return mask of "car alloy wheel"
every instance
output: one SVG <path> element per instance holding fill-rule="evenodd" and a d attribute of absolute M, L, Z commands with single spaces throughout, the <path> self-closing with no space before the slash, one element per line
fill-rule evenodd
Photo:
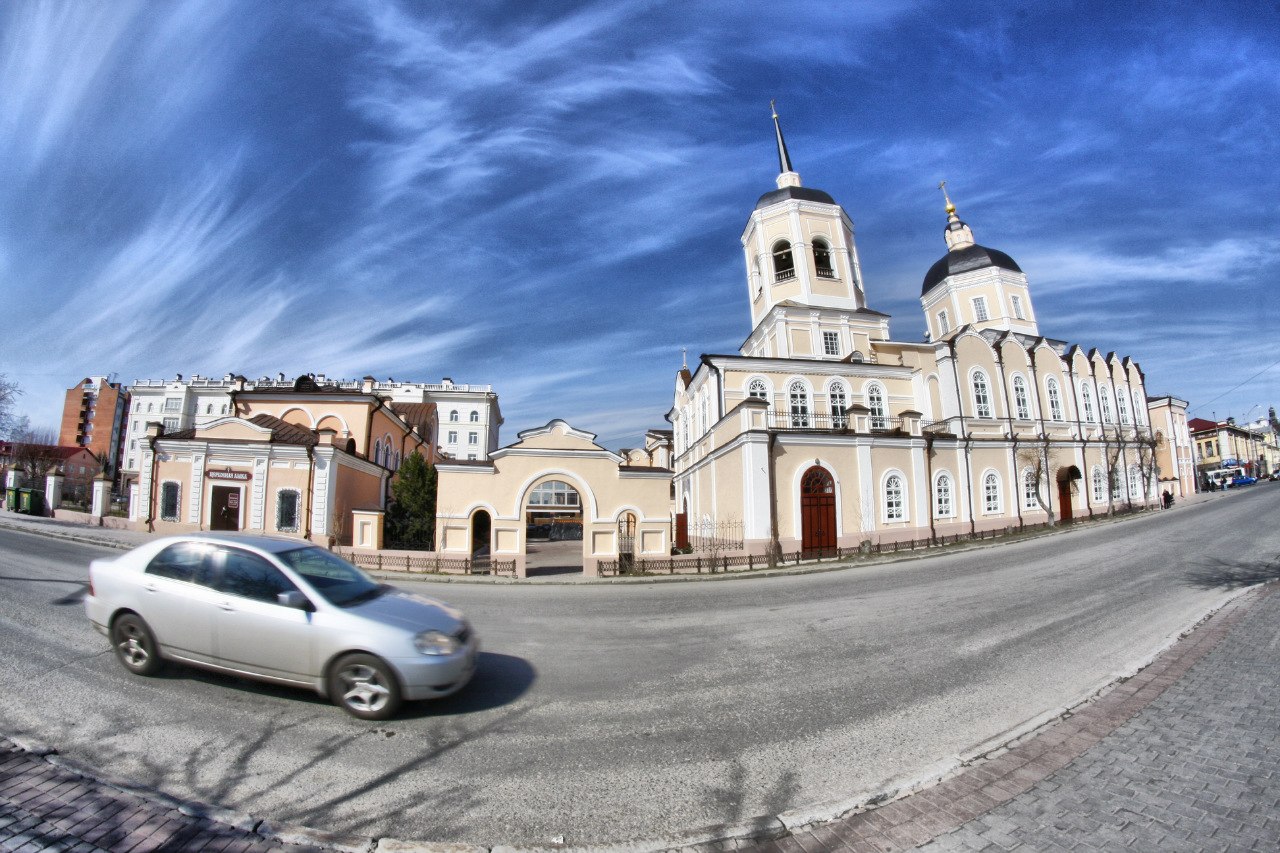
<path fill-rule="evenodd" d="M 387 665 L 376 657 L 364 654 L 352 654 L 342 659 L 334 666 L 330 686 L 330 694 L 333 701 L 349 713 L 361 719 L 382 720 L 391 716 L 398 708 L 401 702 L 401 694 L 397 680 Z"/>
<path fill-rule="evenodd" d="M 145 622 L 135 614 L 125 614 L 116 619 L 111 630 L 112 644 L 117 657 L 125 668 L 138 675 L 149 676 L 158 671 L 162 663 L 158 654 L 154 638 Z"/>

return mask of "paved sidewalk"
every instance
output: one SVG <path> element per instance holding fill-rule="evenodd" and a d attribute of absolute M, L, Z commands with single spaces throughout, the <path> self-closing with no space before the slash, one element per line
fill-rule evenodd
<path fill-rule="evenodd" d="M 812 853 L 835 850 L 860 851 L 1053 851 L 1274 851 L 1280 847 L 1280 727 L 1277 723 L 1276 698 L 1280 693 L 1280 599 L 1274 583 L 1238 597 L 1137 675 L 1077 712 L 935 786 L 880 807 L 750 847 L 765 853 Z"/>

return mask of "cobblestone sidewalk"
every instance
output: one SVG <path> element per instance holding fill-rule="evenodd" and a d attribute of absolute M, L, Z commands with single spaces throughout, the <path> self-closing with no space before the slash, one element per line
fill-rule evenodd
<path fill-rule="evenodd" d="M 1070 717 L 927 790 L 838 821 L 750 847 L 763 853 L 817 853 L 821 851 L 1006 851 L 1274 851 L 1280 848 L 1280 729 L 1276 700 L 1280 693 L 1280 598 L 1273 584 L 1237 598 L 1138 674 Z"/>

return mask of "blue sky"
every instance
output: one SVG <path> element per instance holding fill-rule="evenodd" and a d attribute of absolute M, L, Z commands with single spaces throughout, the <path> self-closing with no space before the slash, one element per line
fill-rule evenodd
<path fill-rule="evenodd" d="M 646 428 L 662 426 L 681 352 L 733 352 L 750 330 L 739 236 L 757 196 L 773 188 L 777 171 L 768 101 L 776 97 L 796 171 L 842 204 L 854 221 L 870 307 L 892 314 L 895 339 L 922 340 L 919 286 L 926 269 L 944 253 L 941 178 L 979 242 L 1010 253 L 1028 274 L 1043 333 L 1139 359 L 1152 393 L 1177 393 L 1203 417 L 1258 414 L 1280 399 L 1275 271 L 1280 263 L 1280 121 L 1280 14 L 1274 4 L 1027 4 L 744 2 L 232 2 L 13 2 L 0 6 L 0 370 L 26 389 L 18 409 L 38 424 L 57 425 L 63 391 L 87 375 L 114 372 L 124 381 L 187 375 L 303 373 L 494 384 L 507 419 L 502 441 L 558 415 L 614 447 L 635 445 Z"/>

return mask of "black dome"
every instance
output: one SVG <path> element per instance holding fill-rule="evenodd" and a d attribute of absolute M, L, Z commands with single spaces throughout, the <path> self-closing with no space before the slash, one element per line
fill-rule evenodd
<path fill-rule="evenodd" d="M 924 279 L 922 291 L 922 297 L 948 276 L 992 266 L 1021 273 L 1021 269 L 1010 256 L 1001 251 L 974 244 L 960 250 L 950 251 L 943 257 L 930 267 Z"/>
<path fill-rule="evenodd" d="M 764 194 L 760 197 L 755 206 L 756 210 L 769 206 L 787 199 L 792 199 L 830 204 L 836 204 L 833 198 L 826 192 L 816 189 L 799 186 L 788 186 Z"/>

